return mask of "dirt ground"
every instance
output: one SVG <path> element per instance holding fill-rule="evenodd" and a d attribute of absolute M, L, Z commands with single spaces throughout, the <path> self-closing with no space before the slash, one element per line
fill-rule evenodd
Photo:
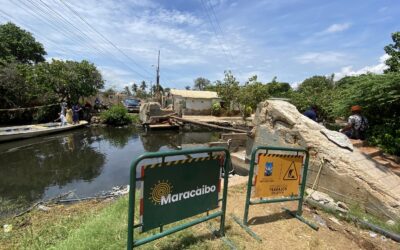
<path fill-rule="evenodd" d="M 340 225 L 336 223 L 333 215 L 311 209 L 305 205 L 303 215 L 308 220 L 320 226 L 317 232 L 304 223 L 292 217 L 282 210 L 282 206 L 294 210 L 298 207 L 296 202 L 285 202 L 281 203 L 256 205 L 250 206 L 249 219 L 250 228 L 264 240 L 260 244 L 249 235 L 243 244 L 239 243 L 243 240 L 235 240 L 235 236 L 232 236 L 233 240 L 240 248 L 247 249 L 351 249 L 400 249 L 400 244 L 397 243 L 378 234 L 375 236 L 372 232 L 373 238 L 370 231 L 359 228 L 355 225 L 342 220 L 338 221 Z M 245 199 L 245 185 L 241 184 L 236 186 L 230 187 L 228 202 L 228 221 L 227 226 L 231 227 L 232 233 L 236 234 L 238 230 L 242 230 L 245 235 L 248 235 L 239 225 L 233 221 L 229 214 L 233 214 L 240 218 L 243 218 L 244 205 Z M 326 225 L 321 225 L 316 222 L 315 216 L 322 218 Z"/>
<path fill-rule="evenodd" d="M 250 207 L 249 218 L 249 227 L 262 238 L 262 243 L 255 240 L 233 220 L 232 215 L 243 219 L 246 184 L 247 177 L 236 176 L 230 179 L 226 223 L 226 238 L 239 249 L 350 249 L 400 249 L 400 244 L 382 236 L 360 228 L 353 224 L 342 220 L 337 221 L 333 215 L 311 208 L 305 205 L 303 215 L 309 221 L 320 226 L 319 230 L 315 231 L 307 225 L 292 217 L 282 210 L 282 206 L 294 210 L 298 207 L 296 202 L 255 205 Z M 101 202 L 93 201 L 83 202 L 67 206 L 54 206 L 49 213 L 35 211 L 14 221 L 13 236 L 5 238 L 0 237 L 0 249 L 17 249 L 26 238 L 26 232 L 38 232 L 46 225 L 62 225 L 64 221 L 68 221 L 68 228 L 72 230 L 79 227 L 82 215 L 95 213 L 112 203 L 106 200 Z M 214 237 L 210 232 L 209 223 L 202 223 L 189 229 L 186 234 L 171 235 L 149 244 L 147 249 L 229 249 L 223 241 Z M 215 230 L 219 225 L 219 218 L 209 221 Z M 47 239 L 50 243 L 63 236 L 57 234 Z M 316 215 L 323 220 L 325 225 L 318 224 Z M 186 244 L 189 240 L 194 243 Z"/>

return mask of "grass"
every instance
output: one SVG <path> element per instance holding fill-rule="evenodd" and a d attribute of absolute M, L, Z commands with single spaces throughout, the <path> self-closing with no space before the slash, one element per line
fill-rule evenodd
<path fill-rule="evenodd" d="M 353 218 L 356 218 L 362 221 L 365 221 L 382 228 L 397 234 L 400 234 L 400 221 L 395 221 L 394 225 L 388 225 L 385 221 L 378 217 L 371 214 L 366 213 L 359 205 L 353 205 L 349 207 L 349 210 L 347 214 L 342 214 L 335 210 L 320 206 L 317 207 L 319 208 L 325 212 L 329 213 L 333 215 L 339 219 L 341 219 L 345 220 L 349 222 L 354 222 Z M 314 203 L 312 203 L 312 206 L 314 206 Z"/>
<path fill-rule="evenodd" d="M 105 204 L 92 202 L 86 203 L 81 203 L 68 207 L 52 208 L 49 213 L 34 211 L 22 217 L 7 221 L 2 221 L 3 224 L 13 224 L 13 231 L 10 233 L 0 233 L 0 249 L 115 249 L 125 249 L 127 240 L 127 222 L 128 196 L 119 199 L 111 204 L 104 202 Z M 156 241 L 141 246 L 140 249 L 152 249 L 156 248 L 165 249 L 224 249 L 225 247 L 221 241 L 216 241 L 204 223 L 203 224 L 168 236 Z M 156 230 L 140 235 L 135 229 L 135 239 L 142 238 L 156 232 Z M 217 228 L 218 225 L 215 219 L 213 227 Z"/>
<path fill-rule="evenodd" d="M 83 202 L 66 206 L 53 206 L 49 212 L 44 212 L 35 210 L 18 218 L 0 221 L 1 225 L 6 224 L 13 224 L 13 230 L 9 233 L 0 232 L 0 249 L 125 249 L 127 238 L 127 225 L 128 197 L 126 196 L 111 202 L 104 201 L 100 202 L 95 201 Z M 285 218 L 281 213 L 281 204 L 252 206 L 250 217 L 254 219 L 253 230 L 262 236 L 274 234 L 274 241 L 268 241 L 268 249 L 275 249 L 283 246 L 290 247 L 309 247 L 322 248 L 335 245 L 328 231 L 321 230 L 317 232 L 311 229 L 302 223 Z M 141 246 L 140 249 L 228 249 L 221 239 L 216 239 L 210 232 L 209 225 L 216 229 L 219 227 L 219 219 L 213 219 L 208 222 L 199 224 L 195 226 Z M 266 245 L 257 242 L 241 229 L 229 215 L 233 213 L 240 217 L 243 212 L 243 207 L 237 204 L 243 204 L 245 197 L 244 193 L 245 185 L 230 187 L 226 224 L 226 234 L 229 240 L 240 249 L 265 249 Z M 350 215 L 360 218 L 366 218 L 372 223 L 398 233 L 398 225 L 391 227 L 365 214 L 361 209 L 355 207 L 350 210 Z M 155 230 L 141 234 L 135 229 L 135 239 L 143 238 L 158 231 Z M 193 219 L 193 218 L 166 226 L 166 229 Z M 307 236 L 308 243 L 298 235 Z M 339 242 L 336 249 L 340 249 L 343 244 Z M 348 219 L 345 217 L 341 217 L 337 214 L 340 219 Z M 297 224 L 294 228 L 293 223 Z"/>
<path fill-rule="evenodd" d="M 76 229 L 79 228 L 83 221 L 88 220 L 101 210 L 106 204 L 102 204 L 93 202 L 88 202 L 86 203 L 78 204 L 67 207 L 60 206 L 52 207 L 48 213 L 37 211 L 35 211 L 13 219 L 11 218 L 0 220 L 1 225 L 10 224 L 13 226 L 13 230 L 9 233 L 0 233 L 0 249 L 45 249 L 54 244 L 66 238 L 72 232 Z"/>
<path fill-rule="evenodd" d="M 126 244 L 126 232 L 127 210 L 127 198 L 123 197 L 110 206 L 105 208 L 99 213 L 86 219 L 79 227 L 72 231 L 70 231 L 67 238 L 52 245 L 49 249 L 123 249 Z"/>
<path fill-rule="evenodd" d="M 352 216 L 361 220 L 366 221 L 372 224 L 380 227 L 389 231 L 393 232 L 397 234 L 400 234 L 400 221 L 395 221 L 395 225 L 388 225 L 386 222 L 379 218 L 370 214 L 366 213 L 361 207 L 357 205 L 354 205 L 350 207 L 349 212 L 347 217 L 348 217 Z M 350 220 L 350 218 L 347 219 Z"/>
<path fill-rule="evenodd" d="M 140 124 L 139 114 L 135 113 L 128 113 L 129 116 L 131 116 L 132 123 L 135 124 Z"/>

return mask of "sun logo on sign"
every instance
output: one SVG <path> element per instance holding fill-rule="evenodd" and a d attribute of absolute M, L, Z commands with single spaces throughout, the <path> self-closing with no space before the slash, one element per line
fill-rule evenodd
<path fill-rule="evenodd" d="M 155 205 L 159 205 L 161 202 L 161 197 L 166 196 L 172 192 L 172 190 L 173 186 L 166 180 L 165 180 L 160 181 L 159 179 L 158 183 L 154 184 L 150 191 L 151 196 L 149 198 L 152 202 Z"/>

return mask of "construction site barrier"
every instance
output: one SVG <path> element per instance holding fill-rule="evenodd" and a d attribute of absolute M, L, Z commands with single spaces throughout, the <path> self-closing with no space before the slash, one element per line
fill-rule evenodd
<path fill-rule="evenodd" d="M 270 147 L 266 146 L 259 146 L 252 151 L 250 165 L 244 213 L 242 220 L 233 215 L 233 219 L 248 233 L 257 240 L 261 242 L 261 238 L 248 227 L 248 217 L 250 205 L 266 204 L 271 203 L 291 201 L 298 201 L 297 211 L 293 212 L 286 208 L 282 208 L 291 215 L 317 231 L 319 227 L 302 217 L 302 209 L 309 162 L 309 154 L 307 150 L 300 148 Z M 257 172 L 258 174 L 253 183 L 254 171 L 256 164 L 258 167 Z M 254 196 L 260 199 L 251 199 L 252 189 L 254 185 Z M 266 151 L 257 155 L 257 152 Z"/>
<path fill-rule="evenodd" d="M 220 229 L 215 234 L 222 237 L 222 241 L 232 248 L 232 243 L 224 237 L 225 231 L 225 218 L 227 201 L 228 181 L 228 175 L 224 173 L 222 197 L 220 197 L 221 185 L 221 176 L 222 168 L 226 173 L 230 162 L 230 155 L 228 150 L 220 147 L 214 148 L 205 148 L 149 153 L 143 154 L 133 161 L 130 167 L 130 183 L 129 200 L 127 249 L 131 249 L 206 221 L 216 218 L 220 218 Z M 139 205 L 140 223 L 135 224 L 136 188 L 139 181 L 141 186 L 141 195 Z M 159 228 L 159 232 L 140 239 L 134 240 L 134 231 L 137 227 L 143 232 Z M 183 220 L 202 213 L 206 215 L 164 230 L 165 225 Z M 142 160 L 161 158 L 161 162 L 144 165 L 140 166 L 140 175 L 137 177 L 137 169 Z M 166 161 L 166 157 L 176 157 L 184 156 L 189 158 L 177 160 Z M 208 155 L 204 157 L 191 157 L 195 154 Z M 222 156 L 224 160 L 222 166 L 220 162 Z M 219 207 L 219 202 L 223 203 Z"/>

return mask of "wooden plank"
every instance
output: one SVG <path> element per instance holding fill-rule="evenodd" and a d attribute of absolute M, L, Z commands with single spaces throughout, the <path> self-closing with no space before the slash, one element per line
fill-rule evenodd
<path fill-rule="evenodd" d="M 150 126 L 149 124 L 149 129 L 154 130 L 169 129 L 179 129 L 179 126 L 175 125 L 167 124 L 151 124 Z"/>
<path fill-rule="evenodd" d="M 174 116 L 171 116 L 171 118 L 176 120 L 188 123 L 190 123 L 202 126 L 218 129 L 227 131 L 231 131 L 239 133 L 247 133 L 248 131 L 240 129 L 238 129 L 227 127 L 220 126 L 212 124 L 201 122 L 193 120 L 183 118 Z"/>

